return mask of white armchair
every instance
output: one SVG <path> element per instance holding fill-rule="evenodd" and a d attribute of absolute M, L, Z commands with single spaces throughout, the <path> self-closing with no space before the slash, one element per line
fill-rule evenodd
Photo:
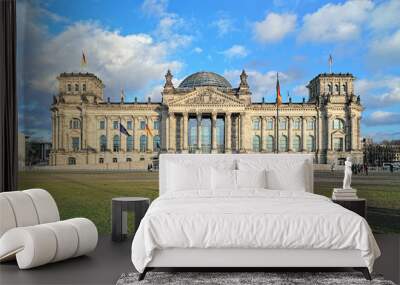
<path fill-rule="evenodd" d="M 95 249 L 98 239 L 98 234 L 96 226 L 89 220 L 85 218 L 77 218 L 61 221 L 56 203 L 52 197 L 46 190 L 40 189 L 29 189 L 31 190 L 7 192 L 0 193 L 0 262 L 16 258 L 18 265 L 20 269 L 26 269 L 83 255 Z"/>

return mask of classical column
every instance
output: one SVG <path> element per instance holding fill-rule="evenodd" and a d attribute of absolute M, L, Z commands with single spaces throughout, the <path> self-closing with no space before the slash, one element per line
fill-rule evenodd
<path fill-rule="evenodd" d="M 225 153 L 230 153 L 232 150 L 231 140 L 232 136 L 231 129 L 232 124 L 231 119 L 231 112 L 230 114 L 229 112 L 225 114 L 225 120 L 224 124 L 225 128 Z"/>
<path fill-rule="evenodd" d="M 266 139 L 265 135 L 266 121 L 266 117 L 262 116 L 260 117 L 261 121 L 261 152 L 266 152 Z"/>
<path fill-rule="evenodd" d="M 164 147 L 165 151 L 168 151 L 169 149 L 169 128 L 170 122 L 169 117 L 169 113 L 166 113 L 164 117 L 165 123 L 165 133 L 163 135 Z"/>
<path fill-rule="evenodd" d="M 317 120 L 318 125 L 314 126 L 318 129 L 314 132 L 318 135 L 318 143 L 315 147 L 315 151 L 317 152 L 317 150 L 319 155 L 321 153 L 323 148 L 322 143 L 323 136 L 322 127 L 322 117 L 320 112 L 318 112 L 318 122 Z"/>
<path fill-rule="evenodd" d="M 60 129 L 61 143 L 62 149 L 67 150 L 67 144 L 68 144 L 66 136 L 67 136 L 67 129 L 69 128 L 68 124 L 65 123 L 65 115 L 63 114 L 61 114 L 61 125 Z"/>
<path fill-rule="evenodd" d="M 106 116 L 106 134 L 107 144 L 106 149 L 113 150 L 112 140 L 111 135 L 111 130 L 110 128 L 112 127 L 111 118 L 108 116 Z"/>
<path fill-rule="evenodd" d="M 149 134 L 147 134 L 147 148 L 146 146 L 147 152 L 152 152 L 153 150 L 153 136 Z M 151 129 L 152 123 L 152 118 L 149 116 L 146 117 L 146 122 L 149 129 L 151 130 L 152 128 Z M 153 134 L 154 136 L 154 133 Z"/>
<path fill-rule="evenodd" d="M 197 115 L 197 150 L 200 154 L 201 152 L 201 127 L 202 115 L 203 114 L 199 113 Z"/>
<path fill-rule="evenodd" d="M 211 120 L 212 126 L 212 153 L 217 153 L 217 137 L 216 133 L 217 129 L 216 127 L 217 121 L 217 113 L 212 113 L 212 122 Z"/>
<path fill-rule="evenodd" d="M 332 115 L 327 115 L 326 119 L 327 123 L 327 132 L 328 146 L 328 150 L 332 150 L 332 143 L 331 132 L 332 124 L 331 119 L 330 119 Z"/>
<path fill-rule="evenodd" d="M 137 117 L 133 117 L 133 135 L 132 133 L 133 139 L 133 151 L 136 153 L 140 151 L 140 144 L 139 127 L 139 120 Z"/>
<path fill-rule="evenodd" d="M 52 149 L 55 150 L 56 150 L 57 145 L 56 142 L 56 116 L 53 110 L 52 115 Z"/>
<path fill-rule="evenodd" d="M 351 137 L 351 144 L 350 149 L 353 150 L 351 151 L 356 150 L 357 144 L 357 139 L 356 141 L 357 136 L 357 132 L 356 127 L 357 124 L 356 117 L 353 113 L 351 116 L 351 129 L 350 133 Z"/>
<path fill-rule="evenodd" d="M 292 136 L 291 123 L 291 119 L 288 115 L 287 117 L 287 119 L 288 125 L 287 123 L 288 131 L 288 152 L 291 152 L 292 150 Z"/>
<path fill-rule="evenodd" d="M 301 116 L 301 139 L 302 137 L 301 148 L 304 153 L 306 150 L 306 141 L 305 132 L 306 120 L 304 116 Z"/>
<path fill-rule="evenodd" d="M 183 152 L 187 152 L 188 150 L 188 122 L 188 113 L 184 111 L 182 119 L 183 125 L 183 134 L 182 138 L 183 142 Z"/>
<path fill-rule="evenodd" d="M 245 152 L 245 113 L 243 112 L 244 113 L 240 113 L 240 152 Z"/>
<path fill-rule="evenodd" d="M 168 114 L 169 118 L 169 151 L 171 152 L 175 152 L 176 148 L 176 134 L 175 130 L 176 126 L 175 115 L 174 113 L 170 113 Z"/>

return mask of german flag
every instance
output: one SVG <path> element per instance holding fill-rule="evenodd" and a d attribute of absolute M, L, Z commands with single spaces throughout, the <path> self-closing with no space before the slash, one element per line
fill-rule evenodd
<path fill-rule="evenodd" d="M 87 61 L 86 56 L 84 52 L 85 51 L 82 51 L 81 66 L 82 67 L 88 66 L 87 65 Z"/>
<path fill-rule="evenodd" d="M 145 131 L 146 129 L 146 134 L 152 136 L 153 138 L 153 134 L 148 124 L 146 124 Z"/>
<path fill-rule="evenodd" d="M 278 105 L 279 107 L 282 103 L 282 98 L 280 90 L 279 77 L 278 72 L 277 74 L 276 90 L 277 95 L 276 100 L 277 107 Z"/>

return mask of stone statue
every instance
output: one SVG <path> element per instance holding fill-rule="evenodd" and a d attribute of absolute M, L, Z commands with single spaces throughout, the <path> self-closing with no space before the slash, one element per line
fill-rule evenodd
<path fill-rule="evenodd" d="M 343 184 L 343 189 L 352 189 L 351 186 L 352 167 L 352 164 L 351 157 L 347 157 L 345 163 L 344 177 Z"/>
<path fill-rule="evenodd" d="M 243 88 L 248 88 L 249 86 L 247 82 L 247 79 L 248 77 L 245 71 L 246 70 L 242 70 L 242 72 L 240 76 L 240 86 L 238 87 Z"/>

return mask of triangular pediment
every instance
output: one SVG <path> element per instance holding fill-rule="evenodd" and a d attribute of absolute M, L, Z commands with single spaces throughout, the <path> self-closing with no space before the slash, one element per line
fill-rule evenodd
<path fill-rule="evenodd" d="M 243 106 L 243 102 L 231 95 L 226 94 L 220 91 L 213 88 L 201 88 L 195 90 L 176 99 L 168 103 L 171 106 L 187 106 L 196 105 L 211 106 L 222 105 L 239 106 Z"/>

